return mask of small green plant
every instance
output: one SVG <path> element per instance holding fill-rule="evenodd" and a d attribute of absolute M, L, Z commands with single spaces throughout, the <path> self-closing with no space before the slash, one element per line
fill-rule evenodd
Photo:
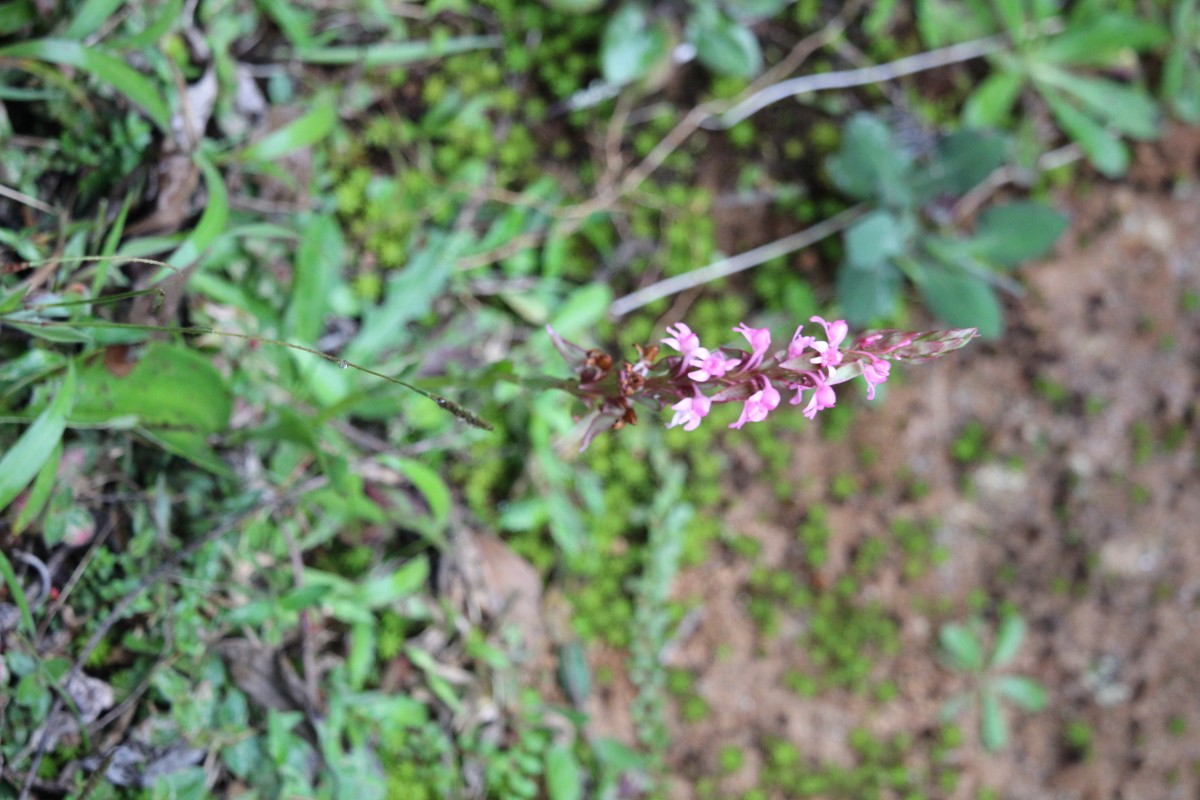
<path fill-rule="evenodd" d="M 1163 44 L 1169 37 L 1163 25 L 1099 3 L 1075 3 L 1066 17 L 1060 16 L 1060 3 L 1049 0 L 990 0 L 925 0 L 918 5 L 918 23 L 924 40 L 932 46 L 998 33 L 1008 36 L 1016 51 L 1004 50 L 989 57 L 995 71 L 976 87 L 964 105 L 963 120 L 972 127 L 1004 126 L 1012 122 L 1012 109 L 1028 86 L 1037 92 L 1062 130 L 1079 145 L 1095 168 L 1109 177 L 1123 175 L 1129 163 L 1129 150 L 1120 138 L 1150 139 L 1158 135 L 1159 110 L 1152 96 L 1142 86 L 1126 85 L 1094 73 L 1119 70 L 1127 74 L 1136 64 L 1135 53 Z M 1182 53 L 1174 58 L 1172 83 L 1182 88 L 1195 77 L 1195 57 Z M 1176 21 L 1180 28 L 1191 24 L 1190 10 L 1177 10 Z"/>
<path fill-rule="evenodd" d="M 939 139 L 925 158 L 918 158 L 879 117 L 863 113 L 852 118 L 845 128 L 841 148 L 825 162 L 830 179 L 843 192 L 874 207 L 850 226 L 844 236 L 844 260 L 838 274 L 837 297 L 847 319 L 856 325 L 895 314 L 904 278 L 914 283 L 927 307 L 944 321 L 958 326 L 968 320 L 986 337 L 997 337 L 1003 330 L 1002 312 L 994 289 L 1014 286 L 1008 273 L 1024 262 L 1046 254 L 1066 228 L 1066 216 L 1038 203 L 1020 201 L 993 206 L 981 213 L 972 236 L 959 236 L 949 224 L 936 225 L 934 212 L 948 199 L 960 198 L 1006 161 L 1007 140 L 1000 134 L 965 129 Z"/>
<path fill-rule="evenodd" d="M 1181 120 L 1191 123 L 1200 122 L 1200 16 L 1196 0 L 1177 0 L 1172 7 L 1171 27 L 1172 31 L 1172 46 L 1163 66 L 1162 89 L 1163 100 Z"/>
<path fill-rule="evenodd" d="M 983 626 L 977 619 L 969 624 L 948 623 L 941 628 L 939 639 L 943 657 L 951 668 L 968 675 L 973 685 L 968 691 L 950 700 L 943 711 L 945 718 L 954 717 L 972 703 L 978 703 L 980 740 L 988 750 L 999 751 L 1006 746 L 1008 739 L 1008 725 L 1000 702 L 1003 697 L 1025 711 L 1035 712 L 1043 709 L 1047 702 L 1046 690 L 1031 678 L 998 673 L 1016 657 L 1026 634 L 1026 624 L 1017 614 L 1010 614 L 1002 620 L 996 633 L 990 658 L 985 653 Z"/>

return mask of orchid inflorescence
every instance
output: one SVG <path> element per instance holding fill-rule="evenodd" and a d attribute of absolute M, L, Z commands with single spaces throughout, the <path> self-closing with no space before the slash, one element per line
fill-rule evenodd
<path fill-rule="evenodd" d="M 589 412 L 582 422 L 582 450 L 602 431 L 637 423 L 634 401 L 659 411 L 668 405 L 674 413 L 668 427 L 682 426 L 687 432 L 697 428 L 715 403 L 742 402 L 742 413 L 730 428 L 764 420 L 780 404 L 783 392 L 794 392 L 789 402 L 794 405 L 804 404 L 803 414 L 810 419 L 837 402 L 833 387 L 861 375 L 866 382 L 868 398 L 874 398 L 875 388 L 887 380 L 892 361 L 925 361 L 959 348 L 978 335 L 975 328 L 920 332 L 885 330 L 867 333 L 843 347 L 849 330 L 845 320 L 828 321 L 816 315 L 809 320 L 823 328 L 824 340 L 804 333 L 804 325 L 799 326 L 786 348 L 770 354 L 771 336 L 768 328 L 752 328 L 743 323 L 732 329 L 749 343 L 749 350 L 726 347 L 711 349 L 702 346 L 698 335 L 682 322 L 669 326 L 662 344 L 679 353 L 660 357 L 660 346 L 637 347 L 638 360 L 620 363 L 602 350 L 582 348 L 563 339 L 553 328 L 546 327 L 556 347 L 576 372 L 576 379 L 560 386 L 588 403 Z"/>

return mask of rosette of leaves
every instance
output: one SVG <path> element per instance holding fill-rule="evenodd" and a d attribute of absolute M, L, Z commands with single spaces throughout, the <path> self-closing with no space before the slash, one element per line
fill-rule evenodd
<path fill-rule="evenodd" d="M 922 159 L 880 119 L 867 113 L 853 117 L 845 128 L 840 149 L 827 160 L 826 168 L 831 181 L 849 196 L 876 206 L 848 228 L 844 236 L 844 260 L 838 273 L 837 294 L 845 318 L 856 326 L 894 314 L 905 279 L 915 285 L 924 303 L 935 315 L 953 327 L 977 327 L 983 337 L 996 337 L 1003 331 L 1002 313 L 995 289 L 1016 286 L 1009 273 L 1025 261 L 1045 255 L 1066 228 L 1066 216 L 1035 202 L 1015 202 L 992 206 L 980 215 L 973 234 L 966 237 L 948 226 L 935 226 L 928 211 L 964 195 L 1005 161 L 1008 140 L 999 133 L 967 129 L 940 138 Z"/>
<path fill-rule="evenodd" d="M 1012 662 L 1020 648 L 1026 633 L 1026 626 L 1022 618 L 1012 613 L 1001 621 L 994 638 L 994 644 L 990 658 L 986 653 L 982 626 L 977 620 L 969 624 L 948 623 L 941 628 L 939 638 L 942 657 L 951 669 L 968 674 L 974 684 L 968 691 L 951 699 L 943 710 L 943 718 L 954 718 L 973 702 L 978 702 L 980 737 L 985 747 L 993 752 L 1003 749 L 1008 739 L 1008 727 L 1001 700 L 1006 700 L 1025 711 L 1036 712 L 1044 709 L 1047 703 L 1047 692 L 1039 683 L 1027 677 L 1001 674 L 1001 670 Z"/>
<path fill-rule="evenodd" d="M 1154 98 L 1142 86 L 1122 83 L 1107 76 L 1113 74 L 1137 75 L 1137 53 L 1165 43 L 1169 37 L 1166 27 L 1100 2 L 1071 3 L 1069 14 L 1062 15 L 1059 0 L 920 0 L 917 18 L 923 39 L 934 47 L 1002 32 L 1011 39 L 1013 49 L 988 56 L 994 71 L 974 89 L 964 105 L 963 120 L 972 127 L 1003 127 L 1012 124 L 1014 106 L 1029 88 L 1039 95 L 1062 131 L 1080 146 L 1093 166 L 1108 177 L 1122 176 L 1129 163 L 1129 151 L 1121 138 L 1148 139 L 1158 135 L 1159 112 Z"/>
<path fill-rule="evenodd" d="M 610 18 L 601 40 L 601 67 L 605 82 L 617 86 L 638 83 L 654 88 L 669 74 L 676 48 L 681 42 L 690 45 L 700 63 L 717 75 L 750 79 L 762 69 L 762 55 L 759 43 L 749 26 L 754 22 L 771 17 L 787 6 L 790 0 L 691 0 L 681 17 L 671 4 L 650 4 L 626 1 Z M 555 5 L 578 8 L 578 0 L 555 0 Z"/>

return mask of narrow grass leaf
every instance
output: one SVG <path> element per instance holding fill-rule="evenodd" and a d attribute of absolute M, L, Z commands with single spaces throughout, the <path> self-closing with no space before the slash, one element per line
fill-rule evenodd
<path fill-rule="evenodd" d="M 331 100 L 321 100 L 304 115 L 276 130 L 245 148 L 240 154 L 240 158 L 249 161 L 273 161 L 289 154 L 312 146 L 321 141 L 332 132 L 337 122 L 337 112 Z"/>
<path fill-rule="evenodd" d="M 68 39 L 39 39 L 0 47 L 0 58 L 29 58 L 79 69 L 108 84 L 144 111 L 149 118 L 164 132 L 170 132 L 170 111 L 157 86 L 150 80 L 119 59 L 98 48 L 86 48 L 79 42 Z"/>
<path fill-rule="evenodd" d="M 0 509 L 6 508 L 34 478 L 59 445 L 66 426 L 67 418 L 76 399 L 76 374 L 73 362 L 68 362 L 65 378 L 54 399 L 24 432 L 14 445 L 0 459 Z"/>
<path fill-rule="evenodd" d="M 365 67 L 384 66 L 398 66 L 474 50 L 498 47 L 503 43 L 499 36 L 467 36 L 438 41 L 425 41 L 390 42 L 365 46 L 340 46 L 300 48 L 295 51 L 295 58 L 302 62 L 325 65 L 357 65 Z"/>
<path fill-rule="evenodd" d="M 38 517 L 48 501 L 53 491 L 58 467 L 60 463 L 63 450 L 61 439 L 49 457 L 41 467 L 26 497 L 26 501 L 13 524 L 13 533 L 18 536 Z"/>
<path fill-rule="evenodd" d="M 95 32 L 105 23 L 109 21 L 120 6 L 124 4 L 125 0 L 85 0 L 75 11 L 70 24 L 62 34 L 65 39 L 80 40 Z"/>
<path fill-rule="evenodd" d="M 229 214 L 228 193 L 223 179 L 220 173 L 208 158 L 199 152 L 193 156 L 201 170 L 208 195 L 206 207 L 196 226 L 180 246 L 167 260 L 167 263 L 181 269 L 196 261 L 201 255 L 225 229 Z"/>
<path fill-rule="evenodd" d="M 296 252 L 290 303 L 285 318 L 284 329 L 287 337 L 306 343 L 314 342 L 324 326 L 331 291 L 341 270 L 344 256 L 344 241 L 339 224 L 332 216 L 321 216 L 309 220 L 302 226 L 304 232 Z"/>
<path fill-rule="evenodd" d="M 20 613 L 20 626 L 26 633 L 31 635 L 35 633 L 36 629 L 26 595 L 16 575 L 11 563 L 3 550 L 0 550 L 0 575 L 8 587 L 10 596 L 14 599 Z"/>

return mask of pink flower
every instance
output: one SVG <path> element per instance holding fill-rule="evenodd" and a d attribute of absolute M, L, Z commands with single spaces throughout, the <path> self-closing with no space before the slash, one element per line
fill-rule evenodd
<path fill-rule="evenodd" d="M 742 366 L 743 371 L 755 370 L 761 363 L 770 345 L 771 339 L 769 329 L 753 329 L 742 323 L 731 330 L 741 333 L 750 343 L 752 350 L 751 356 Z"/>
<path fill-rule="evenodd" d="M 863 376 L 868 385 L 868 391 L 867 396 L 869 400 L 874 398 L 876 386 L 887 381 L 890 371 L 890 363 L 882 359 L 872 357 L 871 362 L 863 366 Z"/>
<path fill-rule="evenodd" d="M 812 316 L 809 321 L 821 323 L 825 330 L 828 342 L 814 341 L 811 345 L 820 355 L 811 362 L 828 367 L 834 367 L 842 363 L 843 355 L 838 349 L 848 332 L 848 324 L 843 320 L 828 322 L 818 316 Z"/>
<path fill-rule="evenodd" d="M 685 323 L 677 323 L 673 328 L 669 326 L 666 331 L 673 336 L 661 340 L 661 342 L 679 351 L 682 355 L 685 362 L 689 360 L 694 353 L 701 348 L 698 335 L 691 331 Z"/>
<path fill-rule="evenodd" d="M 702 382 L 722 377 L 731 369 L 741 363 L 741 359 L 729 359 L 720 352 L 711 353 L 704 348 L 697 348 L 689 364 L 697 369 L 687 374 L 695 381 Z"/>
<path fill-rule="evenodd" d="M 762 421 L 773 410 L 778 406 L 780 399 L 780 394 L 767 379 L 761 378 L 763 388 L 749 397 L 745 402 L 740 418 L 728 427 L 739 429 L 748 421 L 753 422 Z"/>
<path fill-rule="evenodd" d="M 786 360 L 790 360 L 795 358 L 802 354 L 805 349 L 811 346 L 816 342 L 815 337 L 803 335 L 803 323 L 797 329 L 788 347 Z"/>
<path fill-rule="evenodd" d="M 816 413 L 823 409 L 833 407 L 836 403 L 836 396 L 833 388 L 828 382 L 830 376 L 822 373 L 807 373 L 815 382 L 815 386 L 811 387 L 813 391 L 808 404 L 803 411 L 804 416 L 811 420 L 815 418 Z M 802 402 L 802 394 L 806 387 L 799 385 L 795 385 L 796 395 L 790 402 L 796 404 Z"/>
<path fill-rule="evenodd" d="M 700 425 L 701 421 L 709 412 L 711 408 L 711 399 L 701 394 L 697 388 L 693 397 L 686 398 L 671 406 L 675 413 L 667 427 L 672 428 L 682 424 L 685 431 L 692 431 Z"/>

